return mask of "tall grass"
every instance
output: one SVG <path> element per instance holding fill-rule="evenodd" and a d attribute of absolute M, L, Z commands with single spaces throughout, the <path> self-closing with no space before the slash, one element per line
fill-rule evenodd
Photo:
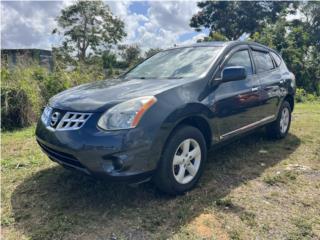
<path fill-rule="evenodd" d="M 16 128 L 26 127 L 34 123 L 39 116 L 43 107 L 52 96 L 70 87 L 93 81 L 104 79 L 103 70 L 98 68 L 100 67 L 79 65 L 72 70 L 68 71 L 57 66 L 53 72 L 39 66 L 33 64 L 28 66 L 20 65 L 10 69 L 4 66 L 1 67 L 1 130 L 10 130 Z"/>

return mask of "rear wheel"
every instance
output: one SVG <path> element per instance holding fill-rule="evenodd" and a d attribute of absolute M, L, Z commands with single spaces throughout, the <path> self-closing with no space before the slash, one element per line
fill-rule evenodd
<path fill-rule="evenodd" d="M 159 189 L 170 194 L 180 194 L 191 189 L 195 186 L 202 174 L 207 152 L 205 139 L 202 134 L 198 129 L 191 126 L 183 126 L 174 131 L 165 147 L 156 173 L 154 179 L 155 183 Z"/>
<path fill-rule="evenodd" d="M 287 134 L 289 130 L 291 122 L 291 108 L 290 104 L 286 101 L 284 101 L 279 111 L 277 120 L 269 125 L 268 127 L 267 125 L 267 132 L 270 137 L 278 139 L 284 138 Z"/>

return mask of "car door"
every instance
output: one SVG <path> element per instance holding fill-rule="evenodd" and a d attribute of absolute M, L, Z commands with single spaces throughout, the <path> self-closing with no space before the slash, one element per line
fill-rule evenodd
<path fill-rule="evenodd" d="M 246 79 L 220 83 L 213 93 L 216 119 L 219 128 L 220 140 L 226 139 L 249 129 L 251 125 L 259 120 L 260 90 L 260 84 L 258 79 L 253 76 L 253 71 L 254 71 L 249 46 L 243 45 L 234 49 L 229 53 L 220 68 L 220 70 L 215 78 L 221 76 L 221 72 L 225 67 L 236 66 L 241 66 L 245 67 L 247 74 Z"/>
<path fill-rule="evenodd" d="M 261 92 L 261 105 L 260 118 L 266 120 L 275 118 L 278 107 L 280 100 L 281 90 L 281 86 L 283 83 L 281 74 L 279 70 L 276 66 L 271 56 L 269 51 L 263 48 L 255 47 L 252 50 L 252 54 L 256 71 L 255 77 L 260 81 L 261 85 L 260 94 Z"/>

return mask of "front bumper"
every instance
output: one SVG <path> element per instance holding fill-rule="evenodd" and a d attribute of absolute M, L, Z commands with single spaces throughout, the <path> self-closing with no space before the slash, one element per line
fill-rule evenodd
<path fill-rule="evenodd" d="M 62 165 L 76 169 L 88 174 L 115 180 L 136 181 L 141 181 L 151 176 L 156 166 L 159 159 L 159 155 L 152 154 L 152 138 L 148 131 L 138 128 L 128 130 L 112 131 L 103 131 L 97 128 L 96 124 L 100 114 L 97 114 L 92 116 L 88 122 L 80 130 L 69 130 L 61 131 L 49 128 L 39 119 L 36 131 L 37 140 L 41 148 L 50 159 Z"/>

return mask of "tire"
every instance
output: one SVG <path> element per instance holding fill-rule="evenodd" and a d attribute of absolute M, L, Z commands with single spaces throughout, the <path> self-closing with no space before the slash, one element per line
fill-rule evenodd
<path fill-rule="evenodd" d="M 287 136 L 291 123 L 291 108 L 290 104 L 286 101 L 284 101 L 281 106 L 279 110 L 278 116 L 276 121 L 267 126 L 266 130 L 269 137 L 275 139 L 281 139 Z"/>
<path fill-rule="evenodd" d="M 155 185 L 162 191 L 174 195 L 181 194 L 195 187 L 203 172 L 205 163 L 207 158 L 207 149 L 205 139 L 202 133 L 197 128 L 186 125 L 182 125 L 173 132 L 163 150 L 161 158 L 156 172 L 154 178 Z"/>

